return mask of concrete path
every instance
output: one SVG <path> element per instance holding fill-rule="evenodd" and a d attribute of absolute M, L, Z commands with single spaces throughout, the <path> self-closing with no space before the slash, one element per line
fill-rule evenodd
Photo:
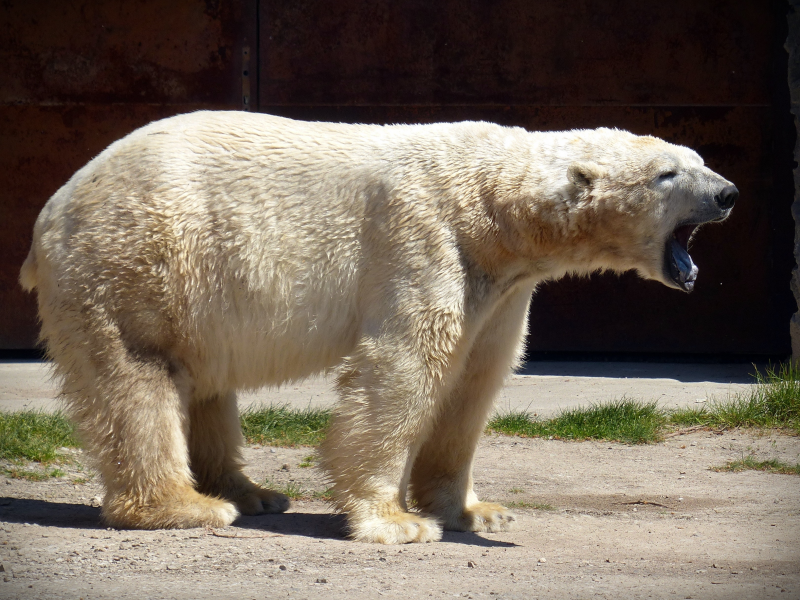
<path fill-rule="evenodd" d="M 508 380 L 497 402 L 497 410 L 527 410 L 545 418 L 563 409 L 626 397 L 645 400 L 657 400 L 666 408 L 697 405 L 713 397 L 724 399 L 730 394 L 746 390 L 752 381 L 753 366 L 745 364 L 690 364 L 595 362 L 532 362 Z M 56 398 L 57 387 L 50 378 L 48 364 L 37 361 L 2 361 L 0 365 L 0 410 L 9 411 L 28 409 L 55 410 L 60 406 Z M 265 389 L 240 395 L 239 403 L 241 408 L 263 404 L 289 405 L 295 408 L 318 407 L 332 407 L 336 397 L 331 379 L 313 378 L 277 390 Z"/>

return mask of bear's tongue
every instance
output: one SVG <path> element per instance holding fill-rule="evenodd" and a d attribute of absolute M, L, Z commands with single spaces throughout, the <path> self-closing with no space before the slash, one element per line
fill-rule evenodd
<path fill-rule="evenodd" d="M 692 292 L 698 273 L 698 268 L 694 264 L 688 252 L 688 241 L 697 225 L 687 225 L 677 228 L 668 242 L 668 264 L 670 274 L 674 282 L 684 290 L 688 292 Z"/>

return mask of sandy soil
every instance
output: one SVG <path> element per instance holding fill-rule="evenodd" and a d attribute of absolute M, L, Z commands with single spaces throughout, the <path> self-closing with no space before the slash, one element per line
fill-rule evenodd
<path fill-rule="evenodd" d="M 720 435 L 705 431 L 672 437 L 663 443 L 643 446 L 590 442 L 580 443 L 487 436 L 480 445 L 476 467 L 476 484 L 481 497 L 517 505 L 517 528 L 511 533 L 481 535 L 447 532 L 440 543 L 398 546 L 356 544 L 343 538 L 343 520 L 321 500 L 296 500 L 289 514 L 243 518 L 227 529 L 141 532 L 109 530 L 100 526 L 97 497 L 103 492 L 95 480 L 74 485 L 73 478 L 86 476 L 71 467 L 66 477 L 38 483 L 15 479 L 0 481 L 0 598 L 94 599 L 195 598 L 400 598 L 720 598 L 800 598 L 800 477 L 753 472 L 715 472 L 709 469 L 753 452 L 761 459 L 774 458 L 793 463 L 800 461 L 800 437 L 733 432 Z M 292 482 L 310 493 L 326 489 L 317 469 L 299 467 L 310 449 L 247 448 L 250 475 L 260 481 L 268 479 L 280 487 Z"/>

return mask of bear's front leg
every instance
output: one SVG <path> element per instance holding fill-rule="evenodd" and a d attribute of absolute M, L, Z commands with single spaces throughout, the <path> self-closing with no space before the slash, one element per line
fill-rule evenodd
<path fill-rule="evenodd" d="M 388 315 L 372 320 L 385 325 L 373 333 L 363 335 L 353 352 L 341 369 L 338 384 L 341 399 L 321 448 L 321 465 L 330 475 L 334 500 L 339 509 L 347 513 L 350 536 L 357 540 L 390 544 L 434 541 L 441 538 L 441 526 L 435 518 L 407 511 L 406 494 L 412 465 L 421 445 L 429 433 L 446 392 L 463 362 L 460 352 L 462 314 L 457 306 L 453 308 L 432 308 L 410 315 Z M 391 306 L 388 302 L 374 302 L 373 307 Z"/>
<path fill-rule="evenodd" d="M 446 530 L 484 532 L 506 531 L 512 527 L 515 517 L 508 509 L 496 503 L 480 501 L 473 490 L 472 470 L 474 453 L 499 391 L 522 352 L 527 323 L 526 317 L 531 294 L 529 288 L 512 293 L 496 307 L 491 318 L 487 319 L 470 352 L 469 359 L 459 381 L 450 393 L 429 436 L 417 455 L 411 476 L 411 494 L 420 509 L 437 517 Z"/>
<path fill-rule="evenodd" d="M 407 382 L 400 381 L 388 373 L 389 364 L 374 364 L 356 367 L 349 365 L 340 377 L 338 386 L 342 397 L 321 447 L 321 465 L 331 477 L 333 498 L 338 508 L 347 514 L 350 537 L 359 541 L 392 544 L 435 541 L 441 539 L 442 529 L 435 519 L 407 511 L 406 492 L 411 464 L 419 446 L 419 441 L 430 427 L 433 401 L 429 395 L 410 389 Z"/>

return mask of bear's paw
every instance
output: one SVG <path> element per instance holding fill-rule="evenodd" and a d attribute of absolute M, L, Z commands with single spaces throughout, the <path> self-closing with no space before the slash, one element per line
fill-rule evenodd
<path fill-rule="evenodd" d="M 240 514 L 234 504 L 224 500 L 201 494 L 188 487 L 174 490 L 159 497 L 145 499 L 130 496 L 126 494 L 107 494 L 102 507 L 103 518 L 107 525 L 122 529 L 178 529 L 208 527 L 215 528 L 229 526 Z"/>
<path fill-rule="evenodd" d="M 290 507 L 290 499 L 285 495 L 275 491 L 259 487 L 256 487 L 247 493 L 235 498 L 234 502 L 241 513 L 245 515 L 253 515 L 277 513 L 284 512 Z"/>
<path fill-rule="evenodd" d="M 405 512 L 400 512 L 384 516 L 373 516 L 363 519 L 351 514 L 349 519 L 350 527 L 350 537 L 357 541 L 388 544 L 399 544 L 437 541 L 441 539 L 442 533 L 441 525 L 434 519 Z"/>
<path fill-rule="evenodd" d="M 458 518 L 452 529 L 456 530 L 476 532 L 489 532 L 493 533 L 497 532 L 508 531 L 512 528 L 516 519 L 513 513 L 508 509 L 499 504 L 487 502 L 479 502 L 464 509 L 463 513 Z"/>

